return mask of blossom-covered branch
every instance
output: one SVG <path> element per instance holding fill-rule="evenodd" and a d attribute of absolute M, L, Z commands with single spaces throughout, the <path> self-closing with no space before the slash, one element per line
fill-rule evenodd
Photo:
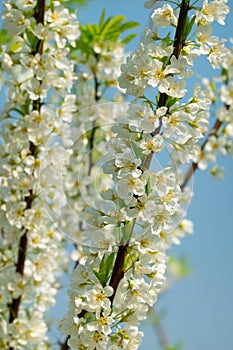
<path fill-rule="evenodd" d="M 2 140 L 0 150 L 2 161 L 0 169 L 1 183 L 0 201 L 1 205 L 0 214 L 3 227 L 1 245 L 1 298 L 1 349 L 28 349 L 34 346 L 46 347 L 50 346 L 46 333 L 49 327 L 45 314 L 49 306 L 54 305 L 55 301 L 55 296 L 59 287 L 58 277 L 65 266 L 66 260 L 63 249 L 62 236 L 51 224 L 39 195 L 42 189 L 43 181 L 43 175 L 38 173 L 43 159 L 42 151 L 50 135 L 58 135 L 63 128 L 62 117 L 59 121 L 59 110 L 65 103 L 73 82 L 66 79 L 72 75 L 72 68 L 66 57 L 68 52 L 65 48 L 69 37 L 71 41 L 75 39 L 79 33 L 75 19 L 57 2 L 51 6 L 43 0 L 27 2 L 18 2 L 7 0 L 4 3 L 3 24 L 7 32 L 5 43 L 1 48 L 0 58 L 1 66 L 5 71 L 7 83 L 7 100 L 2 113 Z M 59 106 L 51 107 L 50 99 L 56 96 Z M 54 17 L 58 17 L 58 22 L 54 23 Z M 66 108 L 66 114 L 70 114 L 70 110 Z M 72 35 L 68 32 L 72 29 Z M 67 28 L 67 19 L 69 23 Z"/>
<path fill-rule="evenodd" d="M 194 58 L 198 56 L 195 48 L 186 40 L 196 22 L 196 16 L 189 20 L 182 18 L 182 25 L 177 26 L 178 20 L 169 4 L 155 10 L 152 16 L 157 32 L 157 25 L 164 27 L 171 25 L 177 28 L 176 43 L 179 47 L 177 57 L 173 54 L 174 48 L 170 39 L 163 39 L 148 30 L 144 39 L 136 52 L 132 54 L 122 66 L 122 72 L 119 81 L 122 88 L 126 88 L 127 92 L 143 102 L 141 106 L 131 103 L 127 116 L 116 121 L 120 124 L 112 127 L 113 136 L 106 144 L 106 152 L 117 155 L 104 165 L 104 172 L 111 175 L 112 183 L 101 196 L 106 201 L 106 205 L 99 199 L 95 201 L 96 209 L 88 207 L 86 211 L 88 215 L 83 232 L 84 237 L 88 236 L 94 248 L 101 238 L 106 242 L 106 249 L 99 251 L 93 248 L 89 252 L 85 249 L 86 257 L 85 264 L 79 264 L 73 274 L 70 293 L 71 300 L 69 312 L 62 323 L 62 330 L 70 336 L 68 343 L 70 347 L 98 349 L 108 346 L 115 350 L 119 345 L 137 349 L 142 334 L 138 331 L 138 325 L 145 316 L 147 310 L 155 301 L 164 280 L 165 252 L 167 244 L 175 233 L 170 233 L 183 214 L 180 205 L 184 200 L 179 184 L 179 178 L 170 167 L 152 174 L 147 167 L 152 153 L 160 153 L 164 147 L 164 142 L 169 143 L 180 161 L 186 162 L 193 158 L 195 144 L 207 130 L 210 101 L 200 87 L 195 87 L 193 97 L 185 103 L 178 103 L 186 94 L 183 78 L 190 76 Z M 161 106 L 158 99 L 155 103 L 145 96 L 145 89 L 148 84 L 158 89 L 158 96 L 166 96 L 165 105 Z M 186 0 L 183 4 L 187 13 L 190 7 Z M 154 41 L 154 37 L 161 41 L 160 49 Z M 134 332 L 133 340 L 126 332 Z M 159 127 L 161 134 L 152 134 Z M 183 227 L 183 232 L 190 229 Z"/>
<path fill-rule="evenodd" d="M 185 45 L 184 30 L 185 25 L 189 8 L 189 1 L 183 0 L 180 9 L 176 30 L 174 42 L 174 49 L 171 57 L 174 55 L 178 59 L 181 49 Z M 112 296 L 110 298 L 111 302 L 113 302 L 113 299 L 121 279 L 123 278 L 124 274 L 123 268 L 126 255 L 126 251 L 128 246 L 128 242 L 125 244 L 120 245 L 116 258 L 114 267 L 110 282 L 110 286 L 112 286 L 114 291 Z M 159 108 L 166 105 L 166 101 L 169 96 L 165 93 L 160 93 L 158 105 Z M 149 168 L 152 157 L 153 152 L 150 153 L 144 162 L 144 168 Z M 152 134 L 153 136 L 158 134 L 162 124 L 160 120 L 160 126 L 153 131 Z M 134 225 L 132 225 L 132 232 L 134 228 Z M 167 63 L 170 64 L 170 58 Z"/>
<path fill-rule="evenodd" d="M 25 232 L 20 239 L 18 251 L 18 258 L 16 266 L 16 272 L 23 276 L 24 274 L 24 270 L 27 251 L 28 238 L 27 237 L 27 231 L 23 226 L 21 230 Z M 13 300 L 9 307 L 10 314 L 9 315 L 9 321 L 11 324 L 18 315 L 19 307 L 21 299 L 21 294 L 19 297 Z M 38 10 L 35 13 L 34 17 L 37 24 L 42 24 L 42 26 L 44 22 L 45 0 L 38 0 L 37 5 Z M 28 196 L 25 199 L 26 205 L 26 209 L 31 209 L 33 198 L 33 193 L 31 189 Z M 39 39 L 36 48 L 35 52 L 33 52 L 34 55 L 38 54 L 42 54 L 43 41 Z M 31 141 L 30 144 L 29 149 L 32 156 L 34 157 L 37 150 L 37 147 Z M 33 103 L 33 110 L 37 110 L 40 114 L 40 102 L 35 104 L 36 99 Z M 37 109 L 37 105 L 39 106 Z"/>

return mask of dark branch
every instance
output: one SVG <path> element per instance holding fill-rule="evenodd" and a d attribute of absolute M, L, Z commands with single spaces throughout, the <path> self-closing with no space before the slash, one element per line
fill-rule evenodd
<path fill-rule="evenodd" d="M 174 55 L 178 58 L 179 55 L 182 48 L 185 44 L 184 35 L 184 29 L 187 16 L 189 8 L 189 0 L 183 0 L 181 5 L 176 32 L 175 34 L 174 47 L 173 54 L 170 56 Z M 110 282 L 110 286 L 112 286 L 114 290 L 113 295 L 109 298 L 112 304 L 119 284 L 124 275 L 123 267 L 124 261 L 126 254 L 128 243 L 126 245 L 122 245 L 119 247 L 113 270 L 112 276 Z M 159 107 L 164 106 L 166 102 L 168 96 L 165 94 L 161 94 L 159 101 Z M 149 168 L 153 155 L 153 153 L 150 153 L 144 163 L 144 167 Z M 153 135 L 157 134 L 160 131 L 161 125 L 153 133 Z"/>
<path fill-rule="evenodd" d="M 20 273 L 22 277 L 24 274 L 25 263 L 27 251 L 28 238 L 27 237 L 28 232 L 27 229 L 21 237 L 19 242 L 18 253 L 18 257 L 16 265 L 16 272 Z M 17 298 L 13 299 L 11 304 L 9 306 L 9 323 L 12 323 L 18 316 L 19 309 L 21 301 L 21 295 Z M 36 23 L 44 23 L 45 0 L 38 0 L 34 16 Z M 31 189 L 29 196 L 25 197 L 26 209 L 30 209 L 31 208 L 34 197 Z M 35 54 L 42 54 L 43 50 L 43 41 L 39 39 L 37 46 Z M 29 150 L 32 156 L 36 154 L 37 148 L 31 141 L 29 144 Z M 32 110 L 40 110 L 41 104 L 40 100 L 32 102 Z M 26 229 L 22 228 L 22 232 Z"/>
<path fill-rule="evenodd" d="M 21 237 L 19 242 L 18 253 L 18 257 L 16 265 L 16 272 L 20 274 L 22 277 L 24 274 L 24 270 L 27 251 L 28 238 L 27 237 L 28 231 L 26 230 L 24 234 Z M 17 298 L 13 299 L 11 304 L 9 306 L 9 323 L 12 323 L 18 316 L 19 307 L 21 302 L 21 295 Z M 34 196 L 31 189 L 30 191 L 30 195 L 25 198 L 26 204 L 26 209 L 30 209 L 31 208 L 34 197 Z M 30 144 L 34 147 L 34 146 L 31 142 Z"/>
<path fill-rule="evenodd" d="M 175 36 L 173 47 L 174 47 L 173 52 L 170 57 L 168 63 L 169 65 L 170 63 L 171 57 L 174 56 L 178 59 L 179 56 L 182 49 L 185 45 L 184 30 L 188 12 L 190 8 L 189 6 L 190 0 L 182 0 L 182 4 L 180 6 L 180 10 Z M 158 107 L 162 107 L 166 105 L 167 100 L 168 96 L 166 93 L 160 93 L 160 95 L 158 103 Z M 160 118 L 159 121 L 159 125 L 154 131 L 151 136 L 153 136 L 159 133 L 162 125 L 162 118 Z"/>
<path fill-rule="evenodd" d="M 89 159 L 88 176 L 89 174 L 90 176 L 93 165 L 93 150 L 95 134 L 96 130 L 95 121 L 94 122 L 93 120 L 91 133 L 89 141 L 90 146 L 89 155 Z M 99 90 L 100 84 L 97 77 L 96 72 L 93 73 L 94 79 L 94 99 L 97 104 L 100 99 Z M 96 64 L 98 64 L 98 54 L 95 55 L 96 60 Z"/>
<path fill-rule="evenodd" d="M 45 0 L 38 0 L 37 3 L 36 9 L 34 17 L 38 25 L 40 23 L 42 24 L 44 23 L 45 7 Z"/>
<path fill-rule="evenodd" d="M 42 23 L 40 24 L 44 24 L 45 6 L 45 0 L 38 0 L 37 3 L 36 9 L 34 17 L 36 21 L 37 24 Z M 34 53 L 38 53 L 42 55 L 43 51 L 43 40 L 38 40 L 38 41 L 36 48 L 36 52 Z"/>
<path fill-rule="evenodd" d="M 68 341 L 70 337 L 71 336 L 67 336 L 64 341 L 64 342 L 60 344 L 61 346 L 61 350 L 66 350 L 70 349 L 69 344 L 68 346 Z"/>
<path fill-rule="evenodd" d="M 176 30 L 174 42 L 174 46 L 173 55 L 178 59 L 179 56 L 182 49 L 185 45 L 184 30 L 188 12 L 190 9 L 190 5 L 189 7 L 190 0 L 182 0 L 182 3 L 180 7 L 180 10 L 178 22 Z"/>
<path fill-rule="evenodd" d="M 180 187 L 181 187 L 182 192 L 186 186 L 191 178 L 194 172 L 198 169 L 198 165 L 196 162 L 192 162 L 192 163 L 189 169 L 186 174 L 183 182 Z M 222 124 L 222 122 L 221 121 L 217 119 L 213 127 L 213 128 L 209 134 L 205 141 L 201 147 L 201 151 L 203 151 L 209 139 L 209 137 L 213 135 L 217 136 L 217 133 L 220 128 Z"/>
<path fill-rule="evenodd" d="M 112 305 L 117 289 L 119 284 L 121 280 L 124 276 L 123 266 L 127 250 L 128 244 L 124 244 L 126 245 L 121 245 L 118 250 L 114 266 L 113 271 L 109 285 L 113 288 L 114 291 L 112 295 L 109 299 Z"/>

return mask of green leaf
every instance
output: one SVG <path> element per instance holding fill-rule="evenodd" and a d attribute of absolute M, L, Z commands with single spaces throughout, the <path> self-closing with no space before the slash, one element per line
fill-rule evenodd
<path fill-rule="evenodd" d="M 193 26 L 195 22 L 196 17 L 194 14 L 189 22 L 189 17 L 187 16 L 185 25 L 184 34 L 185 39 L 187 39 L 188 36 L 192 30 Z"/>
<path fill-rule="evenodd" d="M 116 16 L 111 16 L 106 19 L 106 12 L 107 11 L 103 10 L 100 17 L 99 24 L 91 24 L 89 23 L 84 26 L 80 24 L 81 35 L 76 42 L 76 48 L 71 48 L 72 57 L 75 59 L 75 54 L 76 56 L 79 50 L 86 54 L 87 58 L 91 55 L 95 55 L 94 48 L 93 50 L 94 44 L 98 43 L 103 46 L 111 46 L 110 44 L 118 41 L 125 45 L 138 35 L 136 34 L 131 34 L 127 36 L 122 40 L 120 40 L 121 34 L 126 31 L 134 28 L 140 25 L 136 22 L 132 21 L 123 23 L 125 20 L 125 16 L 120 15 Z"/>
<path fill-rule="evenodd" d="M 107 32 L 102 40 L 114 42 L 118 40 L 120 36 L 121 33 L 115 29 Z"/>
<path fill-rule="evenodd" d="M 115 16 L 111 19 L 110 24 L 112 28 L 118 28 L 122 22 L 126 19 L 126 17 L 122 15 L 117 15 L 119 16 Z"/>
<path fill-rule="evenodd" d="M 127 241 L 131 238 L 133 227 L 134 229 L 134 223 L 135 225 L 134 221 L 126 221 L 124 226 L 123 233 L 123 241 L 124 243 L 129 242 Z"/>
<path fill-rule="evenodd" d="M 106 284 L 112 272 L 114 262 L 115 258 L 114 260 L 115 256 L 115 253 L 111 253 L 108 257 L 106 261 Z"/>
<path fill-rule="evenodd" d="M 99 23 L 99 25 L 101 28 L 104 24 L 106 12 L 106 9 L 102 9 L 104 10 L 102 11 Z"/>
<path fill-rule="evenodd" d="M 137 22 L 129 21 L 131 22 L 127 22 L 121 25 L 119 28 L 121 32 L 131 29 L 135 28 L 139 26 L 139 23 Z"/>
<path fill-rule="evenodd" d="M 168 267 L 167 272 L 168 270 L 168 275 L 172 276 L 172 278 L 176 278 L 178 280 L 188 276 L 191 274 L 192 270 L 189 264 L 187 257 L 183 256 L 184 257 L 180 257 L 170 256 L 168 262 Z"/>
<path fill-rule="evenodd" d="M 225 84 L 228 84 L 229 80 L 229 73 L 227 69 L 223 68 L 222 69 L 221 76 L 223 77 Z"/>
<path fill-rule="evenodd" d="M 87 5 L 90 0 L 62 0 L 61 3 L 65 3 L 65 7 L 66 7 L 71 10 L 73 11 L 77 9 L 78 6 L 83 6 Z"/>
<path fill-rule="evenodd" d="M 8 34 L 7 30 L 3 29 L 1 29 L 0 32 L 0 45 L 2 45 L 10 41 L 11 38 L 8 36 Z"/>
<path fill-rule="evenodd" d="M 166 346 L 164 350 L 181 350 L 183 348 L 183 344 L 182 343 L 178 343 L 178 344 L 171 346 Z"/>
<path fill-rule="evenodd" d="M 143 157 L 142 150 L 139 146 L 138 148 L 138 142 L 136 142 L 132 140 L 130 143 L 130 146 L 133 152 L 138 159 Z"/>
<path fill-rule="evenodd" d="M 127 36 L 121 41 L 123 44 L 127 44 L 128 43 L 135 38 L 138 34 L 131 34 Z"/>
<path fill-rule="evenodd" d="M 124 261 L 123 270 L 124 271 L 126 272 L 128 270 L 133 266 L 134 266 L 135 262 L 139 261 L 138 260 L 138 252 L 135 248 L 131 247 L 128 247 L 127 249 L 127 253 Z"/>
<path fill-rule="evenodd" d="M 112 252 L 109 256 L 106 256 L 106 252 L 104 255 L 100 263 L 99 271 L 98 272 L 94 270 L 94 273 L 100 282 L 103 287 L 105 287 L 111 275 L 113 268 L 115 257 L 115 253 Z"/>
<path fill-rule="evenodd" d="M 38 44 L 39 40 L 30 30 L 26 30 L 26 35 L 32 49 L 36 49 L 36 48 Z"/>
<path fill-rule="evenodd" d="M 173 98 L 170 96 L 167 98 L 166 107 L 170 108 L 172 106 L 178 101 L 181 99 L 177 98 Z"/>
<path fill-rule="evenodd" d="M 168 44 L 172 43 L 171 42 L 171 32 L 169 31 L 167 35 L 165 36 L 167 37 L 162 38 L 162 41 Z"/>
<path fill-rule="evenodd" d="M 90 37 L 95 37 L 95 35 L 99 33 L 98 29 L 98 25 L 92 24 L 87 23 L 86 28 L 87 28 L 86 33 L 90 35 Z"/>
<path fill-rule="evenodd" d="M 125 16 L 116 16 L 114 17 L 109 17 L 109 19 L 107 20 L 102 28 L 101 34 L 104 35 L 108 32 L 113 30 L 114 27 L 115 31 L 125 19 Z"/>

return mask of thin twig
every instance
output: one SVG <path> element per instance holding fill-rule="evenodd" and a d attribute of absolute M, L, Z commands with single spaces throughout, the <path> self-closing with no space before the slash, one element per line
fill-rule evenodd
<path fill-rule="evenodd" d="M 169 348 L 170 346 L 169 342 L 168 337 L 162 324 L 160 320 L 160 318 L 157 314 L 154 308 L 151 308 L 149 312 L 149 316 L 150 316 L 154 325 L 153 329 L 154 329 L 158 338 L 159 346 L 160 344 L 161 349 L 165 350 Z"/>
<path fill-rule="evenodd" d="M 182 4 L 180 6 L 180 11 L 177 25 L 175 34 L 174 45 L 173 43 L 174 48 L 172 53 L 168 61 L 169 65 L 172 57 L 173 56 L 175 56 L 178 60 L 181 51 L 185 44 L 184 32 L 187 15 L 189 10 L 190 10 L 190 5 L 189 7 L 190 0 L 182 0 Z M 165 106 L 167 101 L 168 95 L 165 93 L 160 93 L 160 95 L 158 103 L 158 108 L 161 107 Z M 159 120 L 159 125 L 154 131 L 151 136 L 153 136 L 159 133 L 162 125 L 162 117 L 160 117 Z"/>
<path fill-rule="evenodd" d="M 89 152 L 89 156 L 88 175 L 90 175 L 93 165 L 93 151 L 95 135 L 96 130 L 95 121 L 93 121 L 92 126 L 92 128 L 89 140 L 89 148 L 90 146 Z M 94 99 L 97 104 L 101 97 L 99 94 L 99 90 L 100 84 L 97 77 L 96 72 L 93 73 L 94 85 Z M 60 342 L 61 350 L 66 350 L 70 349 L 68 342 L 70 336 L 68 335 L 63 342 Z M 84 317 L 87 311 L 86 310 L 82 310 L 80 314 L 77 316 L 80 318 Z M 77 266 L 78 266 L 79 262 L 78 260 L 77 260 L 74 265 L 73 271 Z M 98 62 L 98 54 L 95 55 L 96 61 L 97 64 Z M 89 187 L 88 185 L 88 189 L 89 191 Z"/>
<path fill-rule="evenodd" d="M 192 162 L 192 163 L 184 178 L 184 180 L 180 187 L 182 191 L 183 191 L 186 186 L 194 173 L 198 168 L 198 163 L 194 162 Z M 201 147 L 201 151 L 203 151 L 208 141 L 210 136 L 214 135 L 217 136 L 217 133 L 220 128 L 222 124 L 222 122 L 221 121 L 217 119 L 213 127 L 208 136 L 204 142 Z"/>
<path fill-rule="evenodd" d="M 89 155 L 89 159 L 88 176 L 89 174 L 90 176 L 93 165 L 93 151 L 92 149 L 94 145 L 94 141 L 96 129 L 95 121 L 93 121 L 92 126 L 92 128 L 89 141 L 90 146 Z M 96 72 L 93 73 L 94 79 L 94 97 L 96 104 L 100 100 L 99 89 L 100 84 L 97 77 Z M 96 64 L 98 64 L 98 54 L 95 55 L 96 60 Z"/>

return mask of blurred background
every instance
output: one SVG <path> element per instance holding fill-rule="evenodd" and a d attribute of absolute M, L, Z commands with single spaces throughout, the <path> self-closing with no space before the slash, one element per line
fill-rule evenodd
<path fill-rule="evenodd" d="M 173 247 L 169 254 L 179 257 L 187 257 L 191 271 L 189 275 L 173 285 L 168 291 L 160 296 L 154 311 L 161 316 L 161 322 L 162 330 L 170 345 L 183 345 L 182 350 L 207 350 L 233 349 L 233 224 L 233 161 L 228 157 L 219 161 L 225 168 L 225 178 L 216 183 L 208 172 L 196 171 L 193 181 L 194 196 L 188 210 L 188 216 L 194 223 L 194 234 L 182 240 L 181 245 Z M 89 0 L 85 5 L 79 8 L 78 17 L 81 23 L 98 23 L 102 9 L 106 8 L 107 15 L 125 15 L 128 20 L 138 21 L 142 26 L 136 31 L 141 35 L 144 27 L 149 23 L 150 10 L 144 9 L 144 0 Z M 155 327 L 147 320 L 142 327 L 145 334 L 140 350 L 160 350 Z M 228 38 L 233 34 L 232 16 L 233 12 L 233 2 L 229 0 L 229 5 L 232 11 L 228 16 L 225 26 L 216 25 L 215 29 L 219 35 Z M 61 306 L 66 298 L 63 293 L 58 300 L 58 306 L 54 311 L 59 317 L 65 313 Z M 204 77 L 209 73 L 207 65 L 203 64 L 197 67 L 199 74 Z M 137 38 L 127 46 L 129 52 L 136 48 L 139 39 Z M 0 12 L 3 7 L 0 3 Z"/>

